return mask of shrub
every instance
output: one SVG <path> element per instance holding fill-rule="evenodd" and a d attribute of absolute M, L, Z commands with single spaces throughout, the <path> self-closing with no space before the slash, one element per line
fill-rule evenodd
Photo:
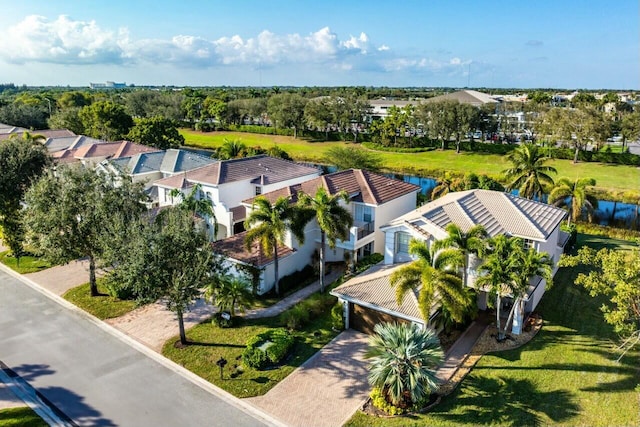
<path fill-rule="evenodd" d="M 567 253 L 572 249 L 576 242 L 577 238 L 577 228 L 575 224 L 571 224 L 567 225 L 564 221 L 561 225 L 561 230 L 570 234 L 570 236 L 565 246 L 564 251 L 566 253 Z"/>
<path fill-rule="evenodd" d="M 407 408 L 403 408 L 395 406 L 388 401 L 383 390 L 378 387 L 373 387 L 370 396 L 373 405 L 377 408 L 383 411 L 389 415 L 402 415 L 411 412 L 415 412 L 421 410 L 429 403 L 431 396 L 427 395 L 425 399 L 415 403 L 415 404 Z"/>
<path fill-rule="evenodd" d="M 263 369 L 269 365 L 275 365 L 285 358 L 294 344 L 294 337 L 282 328 L 277 328 L 257 335 L 253 337 L 248 341 L 245 349 L 242 355 L 243 362 L 248 366 L 257 369 Z M 266 342 L 271 342 L 271 345 L 267 346 L 264 350 L 261 348 Z"/>
<path fill-rule="evenodd" d="M 339 302 L 333 305 L 331 310 L 332 326 L 335 329 L 340 330 L 344 329 L 344 315 L 343 317 L 344 309 L 343 305 Z"/>
<path fill-rule="evenodd" d="M 212 320 L 212 324 L 213 324 L 218 327 L 223 328 L 229 328 L 234 326 L 236 322 L 237 318 L 229 316 L 229 318 L 228 319 L 222 316 L 223 312 L 218 312 L 213 315 Z"/>
<path fill-rule="evenodd" d="M 365 270 L 371 266 L 376 264 L 380 262 L 384 259 L 384 255 L 377 253 L 373 253 L 369 255 L 364 257 L 357 261 L 356 270 L 356 274 L 357 274 Z"/>
<path fill-rule="evenodd" d="M 279 282 L 280 288 L 281 293 L 286 294 L 286 292 L 295 289 L 303 287 L 311 283 L 316 279 L 314 270 L 311 265 L 307 265 L 301 270 L 295 272 L 289 275 L 282 277 Z"/>
<path fill-rule="evenodd" d="M 640 240 L 640 231 L 616 228 L 609 226 L 605 226 L 594 224 L 581 222 L 576 224 L 576 228 L 579 233 L 603 236 L 615 239 L 630 240 L 628 241 L 636 240 Z"/>
<path fill-rule="evenodd" d="M 302 329 L 304 325 L 308 322 L 310 318 L 310 314 L 307 310 L 302 304 L 299 304 L 281 314 L 281 318 L 282 322 L 291 330 L 298 330 Z"/>

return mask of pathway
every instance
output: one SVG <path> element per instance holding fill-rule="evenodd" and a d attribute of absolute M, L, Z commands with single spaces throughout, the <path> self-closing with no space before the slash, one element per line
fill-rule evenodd
<path fill-rule="evenodd" d="M 467 329 L 451 347 L 445 356 L 445 361 L 438 369 L 436 373 L 437 377 L 443 384 L 450 380 L 467 357 L 482 334 L 487 327 L 488 323 L 484 317 L 478 317 Z"/>
<path fill-rule="evenodd" d="M 343 425 L 366 400 L 370 389 L 367 380 L 368 369 L 363 357 L 367 347 L 367 335 L 353 330 L 347 330 L 342 333 L 263 396 L 245 399 L 245 400 L 289 426 L 296 427 L 314 426 L 319 427 L 337 427 Z"/>
<path fill-rule="evenodd" d="M 70 289 L 89 282 L 89 264 L 88 260 L 76 260 L 63 265 L 56 266 L 37 272 L 24 275 L 44 288 L 60 296 Z"/>

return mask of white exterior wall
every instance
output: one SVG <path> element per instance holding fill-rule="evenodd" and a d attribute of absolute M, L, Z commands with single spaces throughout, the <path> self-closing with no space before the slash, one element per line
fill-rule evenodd
<path fill-rule="evenodd" d="M 170 206 L 178 203 L 179 202 L 179 198 L 173 198 L 169 196 L 172 190 L 168 188 L 160 187 L 158 187 L 159 206 Z"/>
<path fill-rule="evenodd" d="M 374 242 L 373 252 L 385 254 L 386 242 L 386 237 L 384 232 L 380 230 L 380 226 L 386 224 L 392 220 L 416 209 L 417 197 L 417 189 L 416 191 L 397 198 L 379 206 L 375 207 L 374 212 L 375 223 Z"/>

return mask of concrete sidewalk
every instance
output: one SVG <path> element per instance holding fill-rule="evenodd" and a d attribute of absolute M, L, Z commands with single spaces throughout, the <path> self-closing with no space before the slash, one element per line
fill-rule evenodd
<path fill-rule="evenodd" d="M 444 363 L 438 369 L 436 373 L 437 378 L 443 383 L 449 381 L 454 375 L 458 369 L 470 353 L 476 343 L 488 325 L 484 318 L 478 317 L 467 329 L 451 347 L 445 356 Z"/>

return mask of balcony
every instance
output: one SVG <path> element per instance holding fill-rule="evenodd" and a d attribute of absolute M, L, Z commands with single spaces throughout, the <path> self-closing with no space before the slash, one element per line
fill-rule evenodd
<path fill-rule="evenodd" d="M 364 222 L 354 221 L 354 226 L 351 230 L 353 235 L 357 238 L 354 240 L 360 240 L 367 236 L 371 234 L 375 231 L 374 224 L 373 222 Z M 355 233 L 353 232 L 355 228 Z"/>

